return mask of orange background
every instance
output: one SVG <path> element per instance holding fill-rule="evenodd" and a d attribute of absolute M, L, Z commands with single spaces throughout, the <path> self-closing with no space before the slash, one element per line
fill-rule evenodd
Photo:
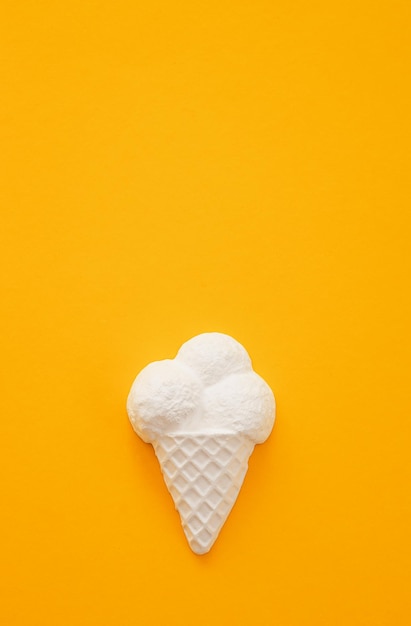
<path fill-rule="evenodd" d="M 1 518 L 0 623 L 5 626 L 256 625 L 301 626 L 337 625 L 404 626 L 410 624 L 410 407 L 410 7 L 409 2 L 257 2 L 3 1 L 1 24 L 1 203 L 0 262 L 2 278 L 1 469 Z M 209 556 L 198 557 L 190 552 L 152 450 L 135 436 L 126 417 L 125 401 L 134 376 L 151 360 L 173 357 L 183 340 L 209 329 L 230 333 L 246 346 L 258 371 L 274 389 L 278 405 L 278 420 L 269 442 L 255 450 L 240 498 Z"/>

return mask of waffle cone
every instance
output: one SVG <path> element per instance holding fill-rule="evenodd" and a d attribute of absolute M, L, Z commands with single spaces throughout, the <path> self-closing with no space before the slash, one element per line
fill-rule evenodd
<path fill-rule="evenodd" d="M 254 448 L 254 444 L 250 439 L 239 433 L 206 435 L 198 434 L 169 435 L 160 437 L 153 445 L 160 464 L 165 482 L 180 515 L 183 528 L 191 549 L 198 554 L 205 554 L 212 547 L 236 500 L 248 468 L 248 460 Z"/>

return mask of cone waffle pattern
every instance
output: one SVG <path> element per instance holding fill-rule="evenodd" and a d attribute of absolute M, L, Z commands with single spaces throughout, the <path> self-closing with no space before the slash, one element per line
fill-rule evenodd
<path fill-rule="evenodd" d="M 155 452 L 159 460 L 164 478 L 181 518 L 183 528 L 191 548 L 196 554 L 207 553 L 215 541 L 235 502 L 247 471 L 249 458 L 254 448 L 254 442 L 239 434 L 219 434 L 217 435 L 198 435 L 164 436 L 154 443 Z"/>

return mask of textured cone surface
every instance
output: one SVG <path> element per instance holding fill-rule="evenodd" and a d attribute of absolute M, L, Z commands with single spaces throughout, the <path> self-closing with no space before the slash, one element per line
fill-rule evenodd
<path fill-rule="evenodd" d="M 198 554 L 203 554 L 209 551 L 215 541 L 235 502 L 247 471 L 249 458 L 254 448 L 254 443 L 241 434 L 220 434 L 216 435 L 184 435 L 164 436 L 154 443 L 154 449 L 160 463 L 164 479 L 180 515 L 183 528 L 191 549 Z"/>

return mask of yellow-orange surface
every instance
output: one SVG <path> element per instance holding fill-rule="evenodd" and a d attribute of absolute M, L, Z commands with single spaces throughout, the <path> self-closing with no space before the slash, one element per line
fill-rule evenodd
<path fill-rule="evenodd" d="M 407 626 L 411 623 L 410 564 L 411 403 L 410 392 L 410 2 L 168 1 L 3 1 L 1 10 L 1 130 L 0 241 L 1 288 L 0 621 L 2 626 L 262 625 L 289 626 Z M 278 405 L 277 423 L 269 441 L 255 450 L 240 498 L 210 554 L 200 558 L 190 552 L 152 450 L 135 436 L 126 417 L 125 401 L 134 376 L 150 361 L 173 356 L 184 339 L 211 329 L 229 333 L 246 345 L 255 367 L 274 389 Z"/>

